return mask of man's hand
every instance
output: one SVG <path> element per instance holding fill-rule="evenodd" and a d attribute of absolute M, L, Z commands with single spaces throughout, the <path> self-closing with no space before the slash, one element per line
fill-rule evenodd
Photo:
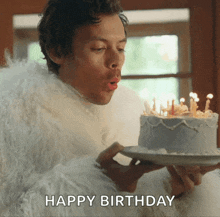
<path fill-rule="evenodd" d="M 134 192 L 136 188 L 138 179 L 145 173 L 147 173 L 161 168 L 164 166 L 157 165 L 149 162 L 143 161 L 136 165 L 137 160 L 133 159 L 128 166 L 124 166 L 119 164 L 117 161 L 113 160 L 113 158 L 116 154 L 124 149 L 124 147 L 120 145 L 120 144 L 116 142 L 108 148 L 99 154 L 99 155 L 96 161 L 100 164 L 100 166 L 106 170 L 106 175 L 108 176 L 114 181 L 121 191 Z"/>
<path fill-rule="evenodd" d="M 220 162 L 219 164 L 211 166 L 167 166 L 167 168 L 169 172 L 171 175 L 171 184 L 172 190 L 171 194 L 177 196 L 179 196 L 186 192 L 191 191 L 193 190 L 196 185 L 200 185 L 202 182 L 202 176 L 208 172 L 212 171 L 216 169 L 220 169 Z"/>

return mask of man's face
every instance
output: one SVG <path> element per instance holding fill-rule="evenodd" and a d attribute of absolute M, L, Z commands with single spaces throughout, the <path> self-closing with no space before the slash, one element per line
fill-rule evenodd
<path fill-rule="evenodd" d="M 117 84 L 121 78 L 121 70 L 125 59 L 124 50 L 126 43 L 126 39 L 123 25 L 118 15 L 100 15 L 101 22 L 97 24 L 85 26 L 78 28 L 74 36 L 72 49 L 73 53 L 64 58 L 64 60 L 60 67 L 59 74 L 61 79 L 75 88 L 87 98 L 91 103 L 103 105 L 106 104 L 110 101 L 115 89 L 117 88 Z"/>

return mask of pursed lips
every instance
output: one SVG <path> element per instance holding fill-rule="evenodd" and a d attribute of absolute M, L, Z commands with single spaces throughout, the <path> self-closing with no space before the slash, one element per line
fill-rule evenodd
<path fill-rule="evenodd" d="M 111 79 L 109 83 L 108 82 L 108 86 L 110 90 L 114 90 L 117 89 L 118 85 L 118 82 L 121 80 L 117 77 L 116 77 L 112 79 Z"/>

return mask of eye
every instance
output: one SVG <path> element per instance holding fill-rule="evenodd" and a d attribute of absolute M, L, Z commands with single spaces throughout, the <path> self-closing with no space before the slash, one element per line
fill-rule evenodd
<path fill-rule="evenodd" d="M 125 49 L 124 48 L 120 48 L 117 50 L 121 53 L 124 53 L 125 51 Z"/>
<path fill-rule="evenodd" d="M 97 52 L 101 52 L 105 50 L 107 48 L 102 47 L 104 48 L 92 48 L 93 51 Z"/>
<path fill-rule="evenodd" d="M 120 53 L 124 53 L 125 51 L 125 49 L 123 48 L 118 48 L 118 50 Z"/>

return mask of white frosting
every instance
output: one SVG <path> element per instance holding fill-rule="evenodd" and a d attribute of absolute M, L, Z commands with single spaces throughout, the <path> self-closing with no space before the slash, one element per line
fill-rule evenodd
<path fill-rule="evenodd" d="M 211 117 L 205 118 L 181 117 L 170 118 L 164 117 L 153 116 L 149 116 L 141 115 L 141 127 L 138 145 L 152 150 L 165 149 L 169 152 L 185 153 L 200 154 L 212 154 L 216 152 L 217 146 L 217 140 L 218 114 L 214 113 Z"/>

